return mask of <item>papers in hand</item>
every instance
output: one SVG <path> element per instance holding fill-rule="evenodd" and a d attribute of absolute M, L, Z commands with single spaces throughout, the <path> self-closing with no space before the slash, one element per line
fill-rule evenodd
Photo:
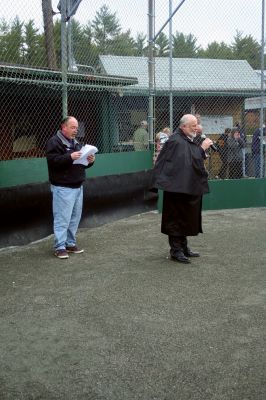
<path fill-rule="evenodd" d="M 74 161 L 73 164 L 81 164 L 87 166 L 89 163 L 87 159 L 87 158 L 89 155 L 93 155 L 98 151 L 97 147 L 90 145 L 86 144 L 86 145 L 82 147 L 80 151 L 81 151 L 82 154 L 81 154 L 80 158 Z"/>

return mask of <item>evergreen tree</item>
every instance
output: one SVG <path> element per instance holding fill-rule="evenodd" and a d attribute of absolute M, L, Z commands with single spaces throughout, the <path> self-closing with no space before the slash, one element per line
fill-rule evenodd
<path fill-rule="evenodd" d="M 134 49 L 135 47 L 134 55 L 137 56 L 146 56 L 147 54 L 147 38 L 145 34 L 141 33 L 137 33 L 137 36 L 134 42 Z"/>
<path fill-rule="evenodd" d="M 260 69 L 261 48 L 260 44 L 250 35 L 246 36 L 243 37 L 241 32 L 237 32 L 235 38 L 234 36 L 234 41 L 231 47 L 232 49 L 233 54 L 233 58 L 247 60 L 251 66 L 255 69 Z"/>
<path fill-rule="evenodd" d="M 109 48 L 109 53 L 114 55 L 129 56 L 134 56 L 135 52 L 135 43 L 133 38 L 132 38 L 130 30 L 127 31 L 118 35 L 111 41 L 109 43 L 108 50 Z"/>
<path fill-rule="evenodd" d="M 0 22 L 0 59 L 1 61 L 5 61 L 7 59 L 8 47 L 7 35 L 8 33 L 10 28 L 8 24 L 5 19 L 1 19 Z"/>
<path fill-rule="evenodd" d="M 219 43 L 215 41 L 207 45 L 206 50 L 200 49 L 199 49 L 198 53 L 198 57 L 201 58 L 219 59 L 223 59 L 227 60 L 233 58 L 233 55 L 231 47 L 223 42 Z"/>
<path fill-rule="evenodd" d="M 173 37 L 173 57 L 182 58 L 196 58 L 200 47 L 196 45 L 197 40 L 195 36 L 191 34 L 187 35 L 185 35 L 182 33 L 176 32 L 176 33 Z"/>
<path fill-rule="evenodd" d="M 10 26 L 3 20 L 2 21 L 0 26 L 1 32 L 1 44 L 0 46 L 1 60 L 5 62 L 17 64 L 21 64 L 23 60 L 23 28 L 24 24 L 20 21 L 18 17 L 15 17 Z"/>
<path fill-rule="evenodd" d="M 60 69 L 61 65 L 61 24 L 60 20 L 56 20 L 54 24 L 53 30 L 54 40 L 54 50 L 55 54 L 56 64 Z"/>
<path fill-rule="evenodd" d="M 89 66 L 96 67 L 98 58 L 98 50 L 96 45 L 92 41 L 92 33 L 91 24 L 89 23 L 85 26 L 81 25 L 73 19 L 72 22 L 72 36 L 74 56 L 77 64 Z M 88 69 L 85 70 L 88 72 Z"/>
<path fill-rule="evenodd" d="M 167 36 L 162 32 L 161 32 L 155 41 L 155 52 L 156 56 L 161 57 L 167 57 L 169 54 L 169 40 Z"/>
<path fill-rule="evenodd" d="M 24 58 L 23 63 L 30 66 L 43 66 L 45 58 L 44 45 L 43 37 L 38 33 L 39 31 L 34 25 L 34 21 L 30 20 L 25 26 L 24 52 Z"/>
<path fill-rule="evenodd" d="M 94 40 L 99 49 L 100 54 L 106 54 L 108 53 L 110 42 L 113 46 L 113 39 L 118 36 L 121 32 L 121 28 L 118 20 L 115 13 L 112 14 L 107 5 L 103 5 L 100 10 L 96 12 L 96 15 L 91 25 L 92 29 L 93 35 Z"/>

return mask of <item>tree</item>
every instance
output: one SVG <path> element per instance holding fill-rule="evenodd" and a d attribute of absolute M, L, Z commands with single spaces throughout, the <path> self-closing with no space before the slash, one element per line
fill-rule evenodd
<path fill-rule="evenodd" d="M 99 48 L 101 54 L 108 54 L 108 47 L 111 42 L 112 44 L 113 39 L 120 34 L 121 28 L 118 20 L 115 13 L 111 13 L 107 5 L 103 5 L 100 10 L 96 12 L 96 16 L 92 22 L 91 28 L 92 26 L 93 37 L 96 44 Z"/>
<path fill-rule="evenodd" d="M 135 50 L 134 55 L 137 56 L 143 56 L 147 55 L 147 45 L 145 46 L 146 41 L 147 43 L 147 38 L 145 34 L 141 33 L 137 33 L 137 36 L 134 42 L 134 46 Z"/>
<path fill-rule="evenodd" d="M 72 39 L 74 55 L 77 64 L 96 67 L 98 58 L 98 50 L 96 45 L 92 41 L 92 33 L 91 24 L 89 23 L 85 26 L 80 25 L 74 18 L 72 21 Z"/>
<path fill-rule="evenodd" d="M 169 40 L 167 36 L 162 32 L 161 32 L 155 41 L 155 52 L 156 56 L 161 57 L 167 57 L 169 54 Z"/>
<path fill-rule="evenodd" d="M 2 20 L 0 29 L 3 36 L 1 36 L 1 47 L 0 45 L 1 59 L 2 61 L 12 63 L 18 64 L 22 63 L 23 57 L 23 28 L 24 24 L 20 21 L 18 17 L 15 17 L 10 26 L 3 20 Z"/>
<path fill-rule="evenodd" d="M 43 66 L 45 58 L 43 36 L 38 33 L 38 29 L 34 27 L 34 21 L 30 20 L 25 26 L 24 45 L 24 58 L 23 63 L 27 65 L 36 66 Z"/>
<path fill-rule="evenodd" d="M 54 44 L 54 49 L 56 61 L 56 64 L 59 68 L 61 65 L 61 24 L 60 20 L 56 20 L 54 24 L 53 30 Z"/>
<path fill-rule="evenodd" d="M 198 53 L 198 57 L 201 58 L 225 59 L 232 59 L 233 55 L 231 47 L 223 42 L 219 43 L 215 41 L 207 45 L 206 50 L 200 49 L 199 49 Z"/>
<path fill-rule="evenodd" d="M 176 32 L 176 33 L 173 37 L 173 55 L 174 57 L 183 58 L 193 58 L 197 57 L 197 52 L 199 51 L 200 47 L 196 45 L 197 40 L 195 36 L 191 34 L 187 35 L 185 35 L 182 33 Z"/>
<path fill-rule="evenodd" d="M 261 47 L 259 43 L 250 35 L 246 36 L 243 37 L 241 32 L 237 31 L 235 38 L 234 36 L 234 41 L 231 47 L 232 48 L 233 56 L 236 59 L 243 59 L 248 61 L 251 66 L 255 69 L 259 69 L 260 67 L 260 61 Z"/>
<path fill-rule="evenodd" d="M 133 38 L 132 38 L 130 30 L 127 31 L 118 35 L 111 41 L 109 43 L 108 49 L 110 54 L 116 55 L 129 56 L 134 56 L 135 52 L 135 43 Z"/>
<path fill-rule="evenodd" d="M 8 24 L 5 19 L 1 19 L 0 22 L 0 59 L 3 61 L 5 61 L 7 57 L 8 50 L 8 46 L 7 35 L 10 29 L 9 25 Z"/>
<path fill-rule="evenodd" d="M 55 69 L 57 69 L 57 63 L 55 49 L 54 37 L 53 14 L 51 0 L 42 0 L 43 24 L 44 22 L 44 34 L 45 44 L 47 63 L 48 68 Z"/>

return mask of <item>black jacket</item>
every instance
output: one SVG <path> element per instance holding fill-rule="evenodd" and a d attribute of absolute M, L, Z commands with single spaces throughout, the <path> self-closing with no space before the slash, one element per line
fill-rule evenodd
<path fill-rule="evenodd" d="M 48 140 L 46 147 L 46 153 L 48 168 L 49 177 L 50 183 L 56 186 L 60 186 L 72 188 L 77 188 L 81 186 L 86 177 L 85 173 L 85 169 L 91 167 L 93 163 L 86 166 L 79 164 L 73 164 L 73 161 L 71 157 L 71 153 L 75 151 L 79 151 L 81 148 L 83 146 L 74 139 L 72 144 L 66 139 L 60 131 Z"/>
<path fill-rule="evenodd" d="M 179 129 L 175 134 L 171 135 L 161 151 L 155 164 L 153 171 L 153 175 L 151 185 L 151 190 L 161 189 L 168 192 L 183 193 L 193 195 L 202 195 L 209 192 L 208 179 L 208 174 L 205 168 L 204 163 L 205 153 L 203 149 L 193 142 Z"/>

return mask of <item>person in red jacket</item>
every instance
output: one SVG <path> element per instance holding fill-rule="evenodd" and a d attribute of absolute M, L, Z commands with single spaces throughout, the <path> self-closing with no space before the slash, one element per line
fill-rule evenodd
<path fill-rule="evenodd" d="M 151 189 L 155 191 L 159 189 L 164 190 L 163 199 L 163 205 L 161 227 L 161 233 L 168 235 L 171 259 L 183 263 L 190 263 L 190 257 L 199 257 L 199 253 L 194 252 L 188 247 L 187 236 L 195 236 L 202 231 L 202 221 L 201 217 L 202 201 L 202 195 L 209 192 L 208 179 L 208 174 L 204 166 L 205 152 L 213 143 L 210 138 L 204 139 L 200 145 L 194 143 L 197 127 L 197 118 L 191 114 L 186 114 L 180 120 L 179 127 L 175 133 L 169 137 L 168 141 L 164 145 L 158 157 L 153 170 Z"/>

